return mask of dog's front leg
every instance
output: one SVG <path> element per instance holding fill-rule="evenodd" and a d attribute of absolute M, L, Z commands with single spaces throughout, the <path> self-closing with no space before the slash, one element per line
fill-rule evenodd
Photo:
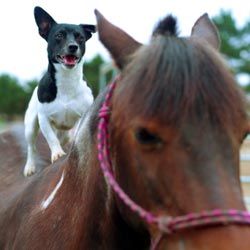
<path fill-rule="evenodd" d="M 24 176 L 30 176 L 35 173 L 35 169 L 36 147 L 36 139 L 38 131 L 38 127 L 37 114 L 33 108 L 31 104 L 25 115 L 25 121 L 24 119 L 25 127 L 25 137 L 28 145 L 27 150 L 27 158 L 26 163 L 24 169 L 24 173 L 23 171 Z"/>
<path fill-rule="evenodd" d="M 49 145 L 51 152 L 51 161 L 52 163 L 62 156 L 66 154 L 62 148 L 56 134 L 51 126 L 50 122 L 47 116 L 46 116 L 42 114 L 38 114 L 38 119 L 40 127 L 41 130 Z"/>
<path fill-rule="evenodd" d="M 37 92 L 37 88 L 36 88 L 33 93 L 26 112 L 25 115 L 24 119 L 25 131 L 25 136 L 27 143 L 27 158 L 23 173 L 25 177 L 26 176 L 30 176 L 35 173 L 36 169 L 35 163 L 36 155 L 36 139 L 38 131 L 38 114 L 37 109 L 38 111 Z"/>

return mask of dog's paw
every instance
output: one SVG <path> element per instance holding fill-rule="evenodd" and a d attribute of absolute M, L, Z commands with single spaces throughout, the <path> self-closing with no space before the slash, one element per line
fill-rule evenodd
<path fill-rule="evenodd" d="M 59 150 L 61 151 L 58 151 L 54 153 L 52 153 L 51 160 L 52 164 L 53 163 L 58 159 L 64 155 L 66 155 L 66 154 L 63 150 Z"/>
<path fill-rule="evenodd" d="M 33 175 L 35 172 L 35 165 L 33 164 L 26 164 L 24 168 L 24 169 L 23 173 L 25 177 L 27 177 Z"/>

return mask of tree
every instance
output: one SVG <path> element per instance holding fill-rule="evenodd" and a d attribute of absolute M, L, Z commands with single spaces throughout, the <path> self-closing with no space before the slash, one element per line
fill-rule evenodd
<path fill-rule="evenodd" d="M 11 117 L 14 115 L 21 114 L 26 104 L 25 99 L 25 92 L 22 87 L 18 84 L 17 83 L 17 79 L 6 74 L 0 76 L 0 113 L 5 114 L 9 117 Z"/>
<path fill-rule="evenodd" d="M 32 94 L 33 94 L 33 92 L 35 88 L 38 84 L 38 81 L 36 80 L 31 80 L 27 82 L 26 81 L 26 85 L 25 83 L 24 89 L 27 94 L 27 98 L 30 99 Z"/>
<path fill-rule="evenodd" d="M 100 72 L 101 66 L 107 63 L 100 55 L 96 55 L 93 59 L 89 61 L 84 64 L 83 71 L 89 85 L 92 90 L 94 96 L 97 96 L 100 90 L 99 87 L 100 76 Z M 109 71 L 107 77 L 107 81 L 109 81 L 112 77 L 112 71 Z"/>
<path fill-rule="evenodd" d="M 90 88 L 91 88 L 94 95 L 95 96 L 98 94 L 99 90 L 99 73 L 100 67 L 104 62 L 103 58 L 99 55 L 97 55 L 91 60 L 85 63 L 83 68 L 84 74 L 86 78 Z"/>
<path fill-rule="evenodd" d="M 229 63 L 229 64 L 239 80 L 239 82 L 243 83 L 242 80 L 244 77 L 244 85 L 247 85 L 246 90 L 250 91 L 250 19 L 242 27 L 238 27 L 235 20 L 232 16 L 231 12 L 222 10 L 219 14 L 212 19 L 218 28 L 221 38 L 221 51 L 225 56 Z"/>
<path fill-rule="evenodd" d="M 26 85 L 26 89 L 21 86 L 16 78 L 7 74 L 4 74 L 0 76 L 0 114 L 9 120 L 13 118 L 13 117 L 17 115 L 22 116 L 24 113 L 26 109 L 32 93 L 34 88 L 37 84 L 36 81 L 32 81 L 27 83 Z"/>

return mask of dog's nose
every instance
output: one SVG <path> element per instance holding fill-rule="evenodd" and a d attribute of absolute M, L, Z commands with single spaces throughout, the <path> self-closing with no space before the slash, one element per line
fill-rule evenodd
<path fill-rule="evenodd" d="M 70 53 L 73 53 L 77 51 L 78 47 L 78 45 L 74 44 L 70 44 L 68 47 Z"/>

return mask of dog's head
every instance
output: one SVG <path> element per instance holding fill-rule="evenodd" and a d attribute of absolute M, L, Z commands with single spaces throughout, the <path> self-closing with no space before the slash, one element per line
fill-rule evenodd
<path fill-rule="evenodd" d="M 48 55 L 49 59 L 52 63 L 56 63 L 61 64 L 67 68 L 72 68 L 80 62 L 85 52 L 85 44 L 87 40 L 91 38 L 92 33 L 96 32 L 96 25 L 82 24 L 78 25 L 70 24 L 59 24 L 45 11 L 40 7 L 35 7 L 34 12 L 35 20 L 39 29 L 39 34 L 47 41 L 48 45 Z"/>

